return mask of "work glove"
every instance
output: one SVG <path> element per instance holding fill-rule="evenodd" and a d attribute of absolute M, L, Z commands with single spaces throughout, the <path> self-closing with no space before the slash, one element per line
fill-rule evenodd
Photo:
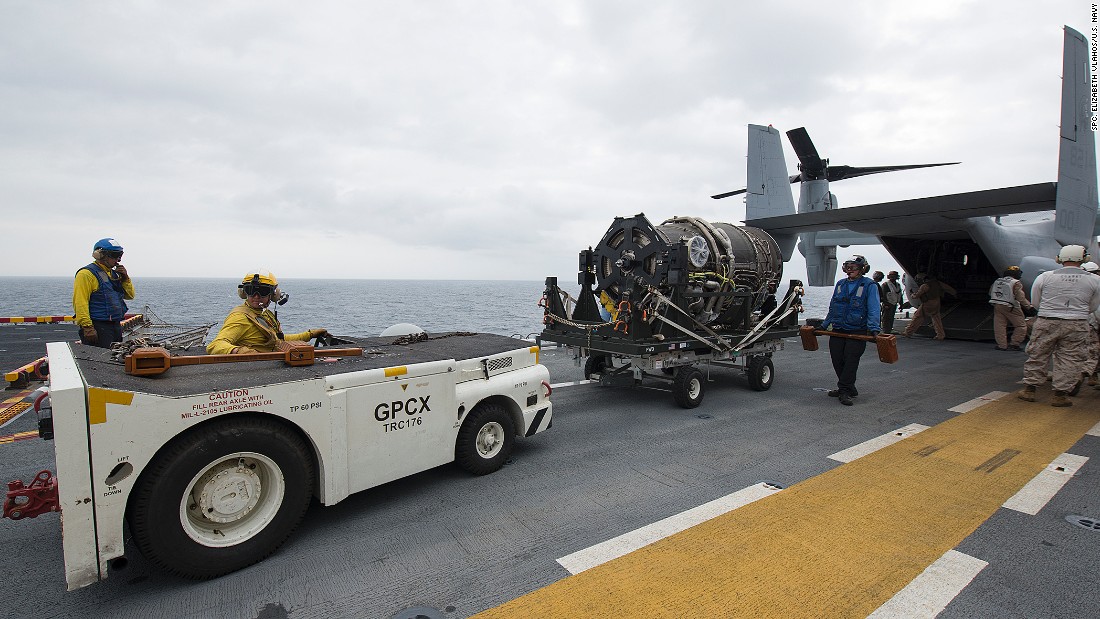
<path fill-rule="evenodd" d="M 328 335 L 328 331 L 322 327 L 317 329 L 309 329 L 309 336 L 312 340 L 312 338 L 322 337 Z"/>
<path fill-rule="evenodd" d="M 1021 309 L 1026 317 L 1033 317 L 1038 315 L 1038 310 L 1032 306 Z"/>
<path fill-rule="evenodd" d="M 87 343 L 92 344 L 98 344 L 98 336 L 97 332 L 93 326 L 86 326 L 82 328 L 82 332 L 83 338 Z"/>
<path fill-rule="evenodd" d="M 231 352 L 231 354 L 246 354 L 258 352 L 246 346 L 240 346 L 235 348 Z"/>
<path fill-rule="evenodd" d="M 119 276 L 121 282 L 126 282 L 129 278 L 128 273 L 125 266 L 119 264 L 115 267 L 115 271 Z"/>

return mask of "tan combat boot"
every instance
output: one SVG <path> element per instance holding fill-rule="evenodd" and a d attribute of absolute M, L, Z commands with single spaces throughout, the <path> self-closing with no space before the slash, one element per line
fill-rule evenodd
<path fill-rule="evenodd" d="M 1100 381 L 1096 372 L 1093 373 L 1088 376 L 1087 384 L 1090 386 L 1096 386 L 1100 385 Z"/>
<path fill-rule="evenodd" d="M 1036 387 L 1033 385 L 1026 385 L 1023 389 L 1017 392 L 1017 397 L 1022 400 L 1030 402 L 1036 401 Z"/>
<path fill-rule="evenodd" d="M 1051 401 L 1051 406 L 1058 407 L 1067 407 L 1072 406 L 1072 403 L 1067 396 L 1066 392 L 1062 391 L 1054 391 L 1054 395 Z"/>

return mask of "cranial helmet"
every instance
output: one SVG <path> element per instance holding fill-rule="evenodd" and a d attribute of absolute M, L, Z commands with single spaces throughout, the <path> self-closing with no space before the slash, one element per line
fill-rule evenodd
<path fill-rule="evenodd" d="M 1089 272 L 1095 273 L 1100 272 L 1100 266 L 1095 262 L 1089 261 L 1091 262 L 1086 262 L 1081 265 L 1083 269 Z"/>
<path fill-rule="evenodd" d="M 1021 279 L 1022 275 L 1022 271 L 1020 267 L 1014 265 L 1006 268 L 1003 273 L 1003 277 L 1012 277 L 1016 279 Z"/>
<path fill-rule="evenodd" d="M 887 279 L 891 280 L 895 280 L 899 278 L 900 276 L 898 272 L 896 271 L 890 271 L 887 275 Z"/>
<path fill-rule="evenodd" d="M 92 255 L 96 260 L 100 260 L 105 256 L 105 252 L 116 252 L 120 254 L 123 252 L 123 247 L 114 238 L 104 238 L 97 241 L 93 247 Z"/>
<path fill-rule="evenodd" d="M 850 264 L 854 264 L 860 267 L 861 271 L 861 274 L 866 274 L 870 270 L 870 266 L 864 256 L 860 255 L 854 255 L 843 263 L 842 267 Z"/>
<path fill-rule="evenodd" d="M 1057 263 L 1072 262 L 1076 262 L 1080 263 L 1085 261 L 1089 258 L 1085 248 L 1080 245 L 1065 245 L 1060 251 L 1057 258 Z"/>
<path fill-rule="evenodd" d="M 249 295 L 245 288 L 251 289 L 253 286 L 260 287 L 267 287 L 270 291 L 270 295 L 272 299 L 278 301 L 281 297 L 281 293 L 278 288 L 279 284 L 274 274 L 263 269 L 257 269 L 246 273 L 238 287 L 238 296 L 243 299 L 247 299 Z"/>

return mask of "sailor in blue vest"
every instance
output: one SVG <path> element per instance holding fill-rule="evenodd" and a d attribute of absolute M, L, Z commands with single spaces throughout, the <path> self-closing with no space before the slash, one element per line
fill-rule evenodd
<path fill-rule="evenodd" d="M 121 323 L 127 311 L 126 299 L 133 299 L 135 295 L 133 283 L 121 261 L 124 249 L 115 239 L 105 238 L 94 243 L 92 255 L 95 261 L 78 270 L 75 276 L 73 298 L 73 308 L 82 343 L 110 349 L 112 343 L 123 341 Z"/>
<path fill-rule="evenodd" d="M 877 283 L 864 275 L 870 270 L 869 264 L 863 256 L 857 255 L 843 263 L 842 268 L 847 277 L 837 282 L 830 304 L 828 313 L 820 328 L 839 333 L 877 336 L 880 331 L 880 301 Z M 852 397 L 859 395 L 855 385 L 859 361 L 867 346 L 866 340 L 835 337 L 829 338 L 831 360 L 838 378 L 837 389 L 827 392 L 830 397 L 837 397 L 843 405 L 853 405 Z"/>

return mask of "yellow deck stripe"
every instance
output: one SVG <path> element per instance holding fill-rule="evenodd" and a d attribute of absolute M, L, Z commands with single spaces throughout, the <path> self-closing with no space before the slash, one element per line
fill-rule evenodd
<path fill-rule="evenodd" d="M 866 617 L 942 555 L 959 544 L 1024 485 L 1100 420 L 1100 392 L 1087 389 L 1071 408 L 1051 408 L 1046 402 L 1024 403 L 1010 395 L 778 493 L 599 566 L 557 582 L 475 616 L 482 619 L 525 617 L 803 617 L 807 616 Z"/>
<path fill-rule="evenodd" d="M 26 440 L 36 438 L 38 437 L 38 431 L 27 431 L 5 436 L 0 436 L 0 445 L 12 443 L 16 441 Z"/>

